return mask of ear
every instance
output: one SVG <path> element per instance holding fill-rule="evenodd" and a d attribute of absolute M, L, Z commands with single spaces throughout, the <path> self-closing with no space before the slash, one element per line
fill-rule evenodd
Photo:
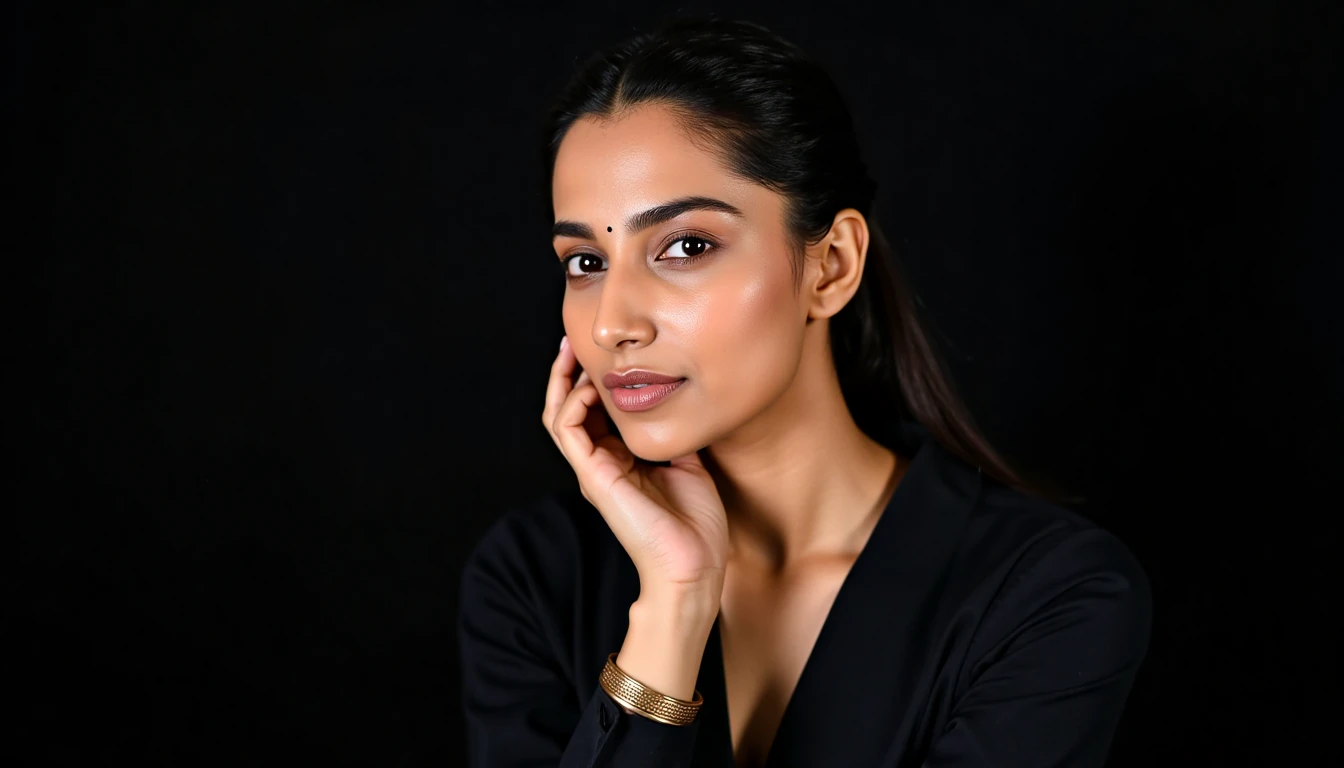
<path fill-rule="evenodd" d="M 865 217 L 856 209 L 846 208 L 836 214 L 829 232 L 820 242 L 807 248 L 807 257 L 808 319 L 828 318 L 839 312 L 850 300 L 857 291 L 863 274 L 870 235 Z"/>

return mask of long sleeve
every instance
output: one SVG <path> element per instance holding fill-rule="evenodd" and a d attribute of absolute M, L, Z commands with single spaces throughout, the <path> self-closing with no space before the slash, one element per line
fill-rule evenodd
<path fill-rule="evenodd" d="M 688 726 L 670 726 L 624 712 L 593 679 L 575 680 L 563 644 L 563 632 L 556 630 L 554 596 L 556 584 L 569 570 L 563 543 L 505 517 L 486 534 L 467 560 L 462 577 L 457 631 L 461 656 L 463 708 L 467 725 L 468 763 L 473 768 L 507 768 L 540 767 L 682 768 L 690 766 L 699 721 Z"/>
<path fill-rule="evenodd" d="M 952 716 L 924 760 L 924 768 L 1030 767 L 1100 768 L 1106 761 L 1109 746 L 1137 672 L 1147 650 L 1151 625 L 1151 587 L 1140 565 L 1117 538 L 1095 529 L 1074 534 L 1029 568 L 1000 598 L 997 608 L 986 616 L 983 652 L 969 657 L 980 659 L 970 670 L 970 681 L 952 707 Z"/>

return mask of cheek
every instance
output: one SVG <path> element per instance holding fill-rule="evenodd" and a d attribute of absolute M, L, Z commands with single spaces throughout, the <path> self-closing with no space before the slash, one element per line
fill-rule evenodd
<path fill-rule="evenodd" d="M 582 300 L 573 300 L 567 297 L 564 301 L 562 307 L 562 320 L 564 333 L 568 338 L 576 356 L 580 368 L 585 368 L 584 363 L 585 359 L 591 360 L 594 348 L 592 340 L 592 316 L 591 311 Z"/>
<path fill-rule="evenodd" d="M 738 403 L 749 408 L 763 405 L 756 400 L 771 400 L 786 388 L 796 368 L 802 341 L 802 327 L 786 263 L 783 270 L 759 270 L 736 281 L 721 284 L 722 290 L 712 290 L 706 299 L 700 332 L 701 366 L 707 387 L 717 393 L 737 392 L 720 402 L 739 402 L 743 396 L 751 402 Z"/>
<path fill-rule="evenodd" d="M 564 328 L 564 332 L 569 338 L 572 345 L 582 331 L 579 303 L 572 301 L 567 297 L 563 300 L 562 309 L 562 320 Z"/>

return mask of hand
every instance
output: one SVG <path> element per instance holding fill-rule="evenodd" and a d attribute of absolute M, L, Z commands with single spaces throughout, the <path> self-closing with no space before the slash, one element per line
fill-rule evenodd
<path fill-rule="evenodd" d="M 672 459 L 669 466 L 659 466 L 635 457 L 620 438 L 610 432 L 599 392 L 585 371 L 570 382 L 578 362 L 566 337 L 551 369 L 542 420 L 551 436 L 576 473 L 583 496 L 596 507 L 635 564 L 641 580 L 641 598 L 691 593 L 708 599 L 711 613 L 717 613 L 729 547 L 725 509 L 714 483 L 696 452 Z"/>

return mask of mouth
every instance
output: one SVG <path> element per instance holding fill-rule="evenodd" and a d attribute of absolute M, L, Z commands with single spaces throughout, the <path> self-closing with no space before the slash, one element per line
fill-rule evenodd
<path fill-rule="evenodd" d="M 619 388 L 642 388 L 646 385 L 668 384 L 683 380 L 685 378 L 644 370 L 631 370 L 623 373 L 609 372 L 601 376 L 601 383 L 609 389 L 613 390 Z"/>
<path fill-rule="evenodd" d="M 641 383 L 609 387 L 614 405 L 623 412 L 635 412 L 648 410 L 660 404 L 670 395 L 681 388 L 687 379 L 681 378 L 666 382 L 652 383 Z"/>

